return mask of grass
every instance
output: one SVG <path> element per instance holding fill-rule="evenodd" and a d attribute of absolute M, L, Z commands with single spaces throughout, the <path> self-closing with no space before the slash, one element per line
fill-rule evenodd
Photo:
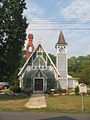
<path fill-rule="evenodd" d="M 82 112 L 81 109 L 81 96 L 55 96 L 57 97 L 46 96 L 46 99 L 48 107 L 47 106 L 48 111 L 54 111 L 61 112 L 76 113 L 81 113 Z M 84 96 L 84 106 L 85 110 L 84 113 L 90 113 L 90 96 Z"/>
<path fill-rule="evenodd" d="M 28 101 L 29 100 L 29 96 L 24 94 L 20 94 L 19 96 L 11 95 L 7 95 L 3 94 L 5 95 L 0 95 L 0 110 L 3 111 L 30 111 L 37 112 L 35 111 L 40 112 L 52 112 L 67 113 L 82 113 L 81 108 L 81 96 L 74 96 L 76 95 L 72 96 L 48 96 L 48 95 L 46 96 L 47 108 L 37 109 L 29 109 L 24 106 Z M 90 96 L 84 96 L 84 106 L 85 110 L 84 113 L 90 113 Z"/>
<path fill-rule="evenodd" d="M 0 111 L 4 111 L 2 110 L 7 111 L 23 111 L 27 108 L 23 105 L 25 105 L 29 98 L 29 96 L 22 94 L 24 95 L 15 96 L 17 95 L 7 95 L 3 94 L 1 95 L 0 96 Z"/>
<path fill-rule="evenodd" d="M 87 92 L 90 96 L 90 90 L 87 90 Z"/>

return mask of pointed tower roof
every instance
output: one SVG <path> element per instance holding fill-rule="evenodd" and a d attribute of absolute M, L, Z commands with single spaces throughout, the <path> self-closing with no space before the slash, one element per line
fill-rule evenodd
<path fill-rule="evenodd" d="M 63 44 L 67 45 L 67 44 L 64 38 L 63 32 L 61 30 L 59 37 L 57 44 Z"/>

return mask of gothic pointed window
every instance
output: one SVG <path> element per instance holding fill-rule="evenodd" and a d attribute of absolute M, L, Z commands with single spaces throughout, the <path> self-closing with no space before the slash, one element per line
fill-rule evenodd
<path fill-rule="evenodd" d="M 33 62 L 33 66 L 36 67 L 40 67 L 38 68 L 45 67 L 45 63 L 44 59 L 40 56 L 38 56 Z"/>

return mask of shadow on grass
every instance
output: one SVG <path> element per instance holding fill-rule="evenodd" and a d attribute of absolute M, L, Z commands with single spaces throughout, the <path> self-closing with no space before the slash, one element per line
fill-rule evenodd
<path fill-rule="evenodd" d="M 30 96 L 25 94 L 19 94 L 15 95 L 15 94 L 10 95 L 8 94 L 0 94 L 0 101 L 4 101 L 13 100 L 18 100 L 30 98 Z"/>
<path fill-rule="evenodd" d="M 71 117 L 65 116 L 61 116 L 59 117 L 54 117 L 43 119 L 37 119 L 40 120 L 78 120 L 76 119 Z"/>

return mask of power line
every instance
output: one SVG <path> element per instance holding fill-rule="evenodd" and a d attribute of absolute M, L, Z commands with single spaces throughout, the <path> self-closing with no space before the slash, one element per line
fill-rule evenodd
<path fill-rule="evenodd" d="M 72 30 L 76 30 L 74 31 L 78 30 L 82 30 L 89 31 L 90 29 L 90 28 L 60 28 L 62 29 L 59 28 L 55 29 L 57 28 L 48 29 L 43 29 L 39 28 L 41 29 L 37 28 L 39 29 L 35 28 L 36 29 L 31 28 L 33 29 L 27 29 L 30 30 L 40 30 L 44 31 L 45 30 L 45 31 L 54 30 L 58 31 L 59 30 L 68 30 L 66 31 Z"/>
<path fill-rule="evenodd" d="M 60 22 L 64 21 L 64 22 L 68 21 L 72 22 L 70 21 L 74 22 L 81 21 L 79 22 L 84 21 L 90 21 L 90 17 L 89 19 L 73 19 L 69 20 L 71 19 L 64 20 L 66 19 L 61 20 L 51 19 L 32 19 L 29 21 L 33 22 L 31 21 L 37 22 L 35 21 L 42 22 L 42 21 L 45 22 L 50 22 L 48 21 L 53 22 Z"/>
<path fill-rule="evenodd" d="M 31 28 L 26 30 L 44 30 L 42 31 L 46 30 L 44 31 L 48 30 L 46 31 L 53 30 L 58 30 L 56 31 L 61 30 L 68 30 L 66 31 L 71 30 L 76 30 L 74 31 L 79 30 L 85 31 L 83 30 L 89 31 L 90 29 L 90 28 L 43 28 L 45 29 L 41 28 Z M 2 32 L 8 32 L 13 31 L 15 30 L 0 30 Z M 26 31 L 20 30 L 17 31 L 21 32 L 25 32 Z"/>
<path fill-rule="evenodd" d="M 67 20 L 75 20 L 73 21 L 78 20 L 90 20 L 90 18 L 59 18 L 59 20 L 55 19 L 51 19 L 53 18 L 49 19 L 48 18 L 46 19 L 29 19 L 32 21 L 38 20 L 38 21 L 42 20 L 43 21 L 47 20 L 56 21 L 60 21 L 60 19 Z"/>
<path fill-rule="evenodd" d="M 58 21 L 54 21 L 53 19 L 53 21 L 39 20 L 34 20 L 30 21 L 30 23 L 30 24 L 34 25 L 32 24 L 36 25 L 41 24 L 43 25 L 46 24 L 44 25 L 48 24 L 46 25 L 53 24 L 58 24 L 56 25 L 62 24 L 66 24 L 64 25 L 68 24 L 66 25 L 70 24 L 74 25 L 75 24 L 90 24 L 90 20 L 86 20 L 82 21 L 84 20 L 80 21 L 74 21 L 76 20 L 72 21 L 63 21 L 65 20 Z"/>
<path fill-rule="evenodd" d="M 51 20 L 45 19 L 40 19 L 42 20 L 36 19 L 32 19 L 31 18 L 30 23 L 36 23 L 34 24 L 38 23 L 42 23 L 40 24 L 45 23 L 65 23 L 69 24 L 72 23 L 70 24 L 75 23 L 79 23 L 77 24 L 81 23 L 80 24 L 86 23 L 90 23 L 90 17 L 89 19 L 85 19 L 77 20 L 73 19 L 75 20 L 59 20 L 49 19 Z"/>
<path fill-rule="evenodd" d="M 38 24 L 90 24 L 90 22 L 76 22 L 78 23 L 74 22 L 73 23 L 67 22 L 47 22 L 49 23 L 43 22 L 33 22 L 29 23 L 33 25 L 34 23 L 35 25 Z"/>

